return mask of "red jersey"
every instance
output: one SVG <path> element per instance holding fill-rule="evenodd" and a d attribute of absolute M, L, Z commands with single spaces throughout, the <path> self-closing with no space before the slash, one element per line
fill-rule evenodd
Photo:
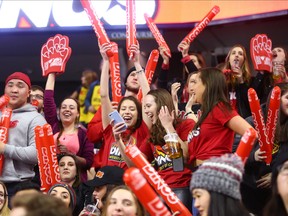
<path fill-rule="evenodd" d="M 204 160 L 208 159 L 213 156 L 219 156 L 223 154 L 232 152 L 232 146 L 234 138 L 234 131 L 224 125 L 229 121 L 229 120 L 238 115 L 235 110 L 230 111 L 223 105 L 217 104 L 208 115 L 202 123 L 199 128 L 190 132 L 188 138 L 188 145 L 189 159 L 188 163 L 191 164 L 195 159 Z"/>
<path fill-rule="evenodd" d="M 101 159 L 101 167 L 106 166 L 118 166 L 124 169 L 128 168 L 125 162 L 122 157 L 117 143 L 114 138 L 111 125 L 108 125 L 104 131 L 103 132 L 104 140 L 101 147 L 100 152 L 99 150 L 98 155 Z M 146 138 L 149 133 L 149 131 L 145 123 L 142 120 L 142 122 L 139 128 L 138 128 L 131 134 L 129 139 L 126 144 L 133 144 L 140 148 L 142 144 L 146 139 Z M 128 129 L 125 133 L 129 133 Z"/>
<path fill-rule="evenodd" d="M 174 188 L 185 187 L 189 186 L 191 178 L 192 173 L 191 172 L 188 168 L 184 168 L 184 170 L 179 172 L 174 172 L 173 170 L 172 161 L 168 156 L 164 150 L 160 145 L 153 145 L 155 144 L 145 142 L 140 148 L 140 151 L 145 154 L 150 162 L 154 159 L 155 165 L 156 168 L 157 166 L 157 170 L 162 179 L 167 183 L 170 188 Z M 176 131 L 179 137 L 183 142 L 187 141 L 187 137 L 189 133 L 192 129 L 194 127 L 195 123 L 192 119 L 187 119 L 182 121 L 179 125 L 177 125 Z"/>

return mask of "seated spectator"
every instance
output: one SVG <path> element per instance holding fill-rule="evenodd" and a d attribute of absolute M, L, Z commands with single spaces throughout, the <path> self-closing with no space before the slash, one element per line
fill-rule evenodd
<path fill-rule="evenodd" d="M 76 201 L 76 195 L 74 190 L 73 189 L 73 188 L 66 184 L 62 183 L 58 183 L 53 185 L 52 186 L 49 190 L 47 194 L 52 195 L 50 196 L 56 197 L 62 200 L 65 204 L 68 207 L 73 211 L 75 207 Z"/>
<path fill-rule="evenodd" d="M 101 210 L 105 204 L 107 196 L 112 189 L 119 185 L 123 185 L 124 184 L 123 179 L 124 170 L 122 168 L 115 166 L 105 166 L 98 170 L 93 180 L 87 181 L 84 185 L 86 188 L 85 199 L 85 205 L 90 204 L 94 204 L 94 205 L 98 202 L 97 208 Z M 85 215 L 85 207 L 84 209 L 80 215 Z"/>
<path fill-rule="evenodd" d="M 109 193 L 105 204 L 103 210 L 102 216 L 122 215 L 137 216 L 145 216 L 145 212 L 143 207 L 135 195 L 127 186 L 123 185 L 122 185 L 115 188 Z"/>
<path fill-rule="evenodd" d="M 197 171 L 193 173 L 190 186 L 194 200 L 195 200 L 194 205 L 198 210 L 201 216 L 249 216 L 248 212 L 241 203 L 240 184 L 242 179 L 242 175 L 244 170 L 244 165 L 239 157 L 231 154 L 226 154 L 219 157 L 214 157 L 206 161 L 199 167 Z"/>
<path fill-rule="evenodd" d="M 8 206 L 8 202 L 7 189 L 4 183 L 2 182 L 0 182 L 0 215 L 3 216 L 9 216 L 10 214 L 10 210 Z"/>

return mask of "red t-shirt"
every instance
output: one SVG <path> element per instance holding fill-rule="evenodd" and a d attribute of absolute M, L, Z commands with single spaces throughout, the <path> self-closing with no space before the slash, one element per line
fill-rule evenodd
<path fill-rule="evenodd" d="M 194 130 L 189 133 L 188 138 L 188 145 L 189 159 L 188 163 L 191 164 L 195 159 L 204 160 L 208 159 L 213 156 L 219 156 L 223 154 L 232 152 L 232 146 L 234 138 L 234 131 L 224 125 L 229 121 L 229 120 L 238 115 L 235 110 L 229 111 L 224 105 L 218 104 L 212 110 L 205 119 L 200 126 L 200 129 Z"/>
<path fill-rule="evenodd" d="M 145 154 L 148 159 L 150 162 L 154 159 L 155 165 L 158 169 L 157 170 L 162 179 L 167 183 L 170 188 L 174 188 L 185 187 L 189 186 L 191 178 L 192 173 L 191 172 L 188 168 L 184 168 L 184 170 L 180 172 L 174 172 L 173 170 L 172 161 L 160 145 L 154 145 L 150 143 L 145 142 L 142 146 L 141 144 L 140 150 L 144 154 Z M 191 131 L 194 126 L 195 122 L 194 121 L 190 119 L 185 119 L 187 120 L 184 120 L 177 126 L 176 131 L 178 135 L 182 141 L 187 141 L 187 137 L 189 132 Z"/>
<path fill-rule="evenodd" d="M 115 140 L 113 134 L 111 125 L 108 125 L 104 131 L 103 130 L 103 134 L 104 140 L 100 150 L 98 153 L 102 163 L 101 162 L 101 167 L 106 166 L 118 166 L 124 169 L 128 168 L 125 162 L 122 158 L 118 145 Z M 137 146 L 139 148 L 146 139 L 149 133 L 149 131 L 145 123 L 144 124 L 143 120 L 139 128 L 132 134 L 130 136 L 129 141 L 128 139 L 129 144 L 133 144 Z M 124 132 L 129 134 L 129 131 Z"/>

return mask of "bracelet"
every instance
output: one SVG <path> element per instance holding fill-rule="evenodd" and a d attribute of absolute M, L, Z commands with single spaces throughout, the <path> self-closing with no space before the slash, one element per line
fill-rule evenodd
<path fill-rule="evenodd" d="M 137 74 L 140 73 L 144 72 L 144 69 L 140 69 L 142 70 L 136 71 Z"/>
<path fill-rule="evenodd" d="M 186 113 L 185 113 L 184 117 L 186 117 L 191 114 L 194 114 L 194 112 L 190 111 Z"/>

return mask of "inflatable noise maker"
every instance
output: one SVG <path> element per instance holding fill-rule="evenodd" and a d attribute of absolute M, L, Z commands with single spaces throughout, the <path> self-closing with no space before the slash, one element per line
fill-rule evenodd
<path fill-rule="evenodd" d="M 53 137 L 52 127 L 48 124 L 46 124 L 42 126 L 44 127 L 38 126 L 36 126 L 34 130 L 35 130 L 35 140 L 37 152 L 39 170 L 40 174 L 41 184 L 41 191 L 46 192 L 48 192 L 49 188 L 53 185 L 58 182 L 60 182 L 60 177 L 58 164 L 55 145 Z"/>
<path fill-rule="evenodd" d="M 251 87 L 248 91 L 248 98 L 251 111 L 255 128 L 258 134 L 258 138 L 261 151 L 265 151 L 265 156 L 267 156 L 266 160 L 265 161 L 268 166 L 271 162 L 272 158 L 272 151 L 274 140 L 277 120 L 279 111 L 280 103 L 281 89 L 277 86 L 275 86 L 272 90 L 269 107 L 267 107 L 268 109 L 267 115 L 266 126 L 265 126 L 262 109 L 261 109 L 259 100 L 256 91 L 252 88 Z"/>
<path fill-rule="evenodd" d="M 80 0 L 81 3 L 89 18 L 93 28 L 95 32 L 98 39 L 99 43 L 101 46 L 105 44 L 110 44 L 110 41 L 105 31 L 103 26 L 94 9 L 90 0 Z M 113 55 L 113 53 L 111 49 L 108 49 L 106 53 L 108 57 L 112 57 Z"/>
<path fill-rule="evenodd" d="M 139 169 L 132 167 L 126 170 L 124 174 L 123 179 L 126 184 L 134 193 L 138 198 L 150 215 L 165 216 L 170 216 L 172 215 L 156 193 L 150 185 L 142 174 L 141 174 Z"/>
<path fill-rule="evenodd" d="M 194 27 L 186 37 L 182 40 L 180 44 L 183 42 L 191 43 L 206 27 L 212 20 L 220 11 L 220 10 L 219 6 L 214 6 L 208 13 L 201 21 L 201 22 L 196 25 L 196 27 Z M 181 51 L 179 47 L 179 44 L 178 46 L 178 50 Z"/>
<path fill-rule="evenodd" d="M 135 4 L 135 0 L 126 0 L 126 40 L 126 50 L 130 60 L 134 58 L 134 54 L 132 50 L 131 52 L 131 46 L 134 45 L 138 45 L 138 42 L 136 38 L 136 17 Z"/>
<path fill-rule="evenodd" d="M 41 60 L 42 74 L 44 77 L 51 73 L 55 73 L 60 74 L 64 73 L 67 61 L 68 61 L 71 55 L 72 50 L 69 46 L 69 38 L 66 36 L 60 34 L 56 34 L 54 37 L 50 37 L 47 41 L 42 47 L 41 52 Z"/>
<path fill-rule="evenodd" d="M 118 46 L 115 42 L 111 42 L 112 48 L 113 56 L 109 58 L 110 70 L 111 81 L 112 87 L 112 100 L 119 103 L 122 97 L 121 89 L 120 66 L 119 61 Z"/>
<path fill-rule="evenodd" d="M 155 70 L 158 62 L 159 56 L 159 51 L 156 49 L 155 49 L 151 51 L 149 58 L 146 65 L 145 72 L 146 77 L 149 85 L 151 85 Z M 143 94 L 141 88 L 137 96 L 139 101 L 142 101 Z"/>
<path fill-rule="evenodd" d="M 171 189 L 152 166 L 145 158 L 142 154 L 140 150 L 134 145 L 128 145 L 125 150 L 125 153 L 128 157 L 135 165 L 145 177 L 155 190 L 163 199 L 169 207 L 174 213 L 178 212 L 180 213 L 176 215 L 185 216 L 193 216 L 190 212 L 183 204 Z M 132 186 L 132 190 L 137 190 L 136 194 L 140 200 L 145 200 L 147 201 L 146 205 L 150 205 L 147 210 L 155 211 L 158 210 L 157 214 L 150 214 L 153 215 L 171 215 L 163 208 L 156 210 L 153 208 L 156 206 L 150 206 L 153 204 L 159 203 L 160 208 L 162 206 L 157 199 L 153 200 L 153 194 L 147 195 L 146 193 L 142 194 L 143 188 L 149 190 L 146 184 L 141 176 L 134 169 L 130 170 L 125 173 L 128 174 L 128 177 L 126 176 L 126 182 Z M 136 186 L 134 180 L 131 179 L 131 175 L 136 178 L 140 180 Z"/>
<path fill-rule="evenodd" d="M 247 160 L 249 156 L 254 144 L 256 140 L 257 135 L 256 131 L 252 128 L 248 128 L 250 129 L 247 129 L 241 139 L 237 149 L 235 153 L 238 157 L 239 156 L 242 160 L 244 164 Z"/>
<path fill-rule="evenodd" d="M 158 29 L 156 25 L 150 17 L 149 17 L 145 12 L 144 17 L 149 28 L 155 39 L 159 46 L 161 46 L 165 47 L 165 50 L 167 50 L 163 53 L 167 56 L 171 58 L 171 53 L 170 49 L 167 44 L 162 35 Z"/>
<path fill-rule="evenodd" d="M 5 95 L 3 95 L 0 99 L 0 109 L 2 109 L 2 115 L 0 121 L 0 141 L 4 143 L 5 144 L 7 144 L 8 140 L 8 135 L 10 123 L 10 121 L 12 113 L 12 109 L 5 107 L 8 104 L 9 100 L 9 96 Z M 0 176 L 2 175 L 4 160 L 4 155 L 2 154 L 0 154 Z"/>

